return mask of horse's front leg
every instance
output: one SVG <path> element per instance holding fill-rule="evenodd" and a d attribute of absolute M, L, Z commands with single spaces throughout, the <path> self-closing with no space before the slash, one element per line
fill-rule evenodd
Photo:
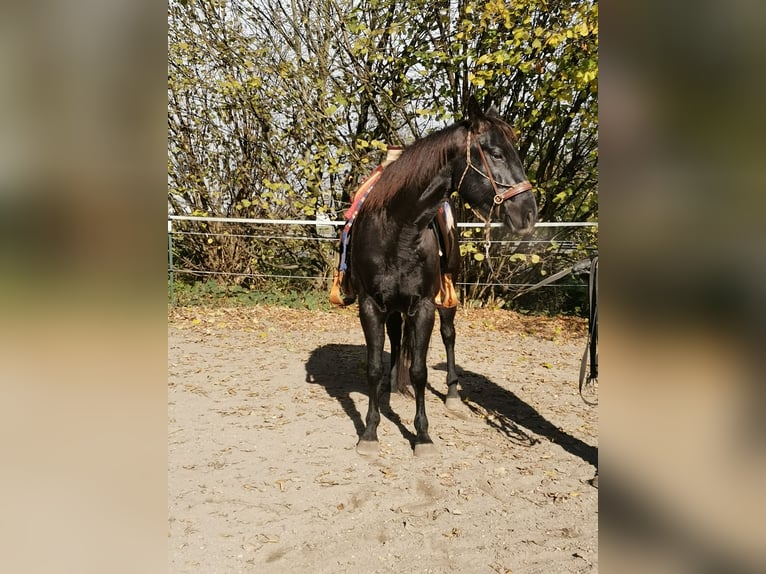
<path fill-rule="evenodd" d="M 369 402 L 365 428 L 356 447 L 358 453 L 364 455 L 372 455 L 377 454 L 379 445 L 377 434 L 377 430 L 380 420 L 380 400 L 382 388 L 383 372 L 383 351 L 385 335 L 385 318 L 369 296 L 359 300 L 359 314 L 366 341 L 367 353 L 367 373 Z"/>
<path fill-rule="evenodd" d="M 436 450 L 428 432 L 428 422 L 425 405 L 425 390 L 427 383 L 427 371 L 426 356 L 435 320 L 433 303 L 429 300 L 423 300 L 413 317 L 408 317 L 407 321 L 412 321 L 411 328 L 412 338 L 410 376 L 415 392 L 416 406 L 416 412 L 414 422 L 416 433 L 414 452 L 416 456 L 425 456 L 435 454 Z"/>
<path fill-rule="evenodd" d="M 456 410 L 463 406 L 458 391 L 458 377 L 456 372 L 455 359 L 455 339 L 456 337 L 454 323 L 457 307 L 451 308 L 439 308 L 440 324 L 440 333 L 446 351 L 447 371 L 447 376 L 446 380 L 448 389 L 445 404 L 448 409 L 452 410 Z"/>

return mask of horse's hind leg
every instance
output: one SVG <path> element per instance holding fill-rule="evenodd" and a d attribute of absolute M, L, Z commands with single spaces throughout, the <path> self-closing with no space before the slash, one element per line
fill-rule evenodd
<path fill-rule="evenodd" d="M 358 453 L 364 455 L 372 455 L 378 452 L 378 443 L 377 430 L 380 420 L 380 400 L 383 376 L 383 349 L 385 337 L 384 317 L 369 297 L 365 297 L 364 300 L 360 299 L 359 306 L 359 314 L 366 341 L 367 353 L 367 373 L 369 402 L 365 428 L 356 447 Z"/>
<path fill-rule="evenodd" d="M 445 403 L 447 408 L 452 410 L 460 408 L 462 405 L 458 391 L 458 377 L 456 372 L 455 359 L 455 339 L 456 337 L 454 323 L 457 307 L 451 308 L 441 308 L 438 310 L 440 318 L 440 333 L 446 351 L 447 369 L 447 378 L 446 380 L 448 389 Z"/>
<path fill-rule="evenodd" d="M 415 391 L 416 411 L 414 422 L 416 437 L 414 451 L 417 456 L 431 455 L 436 452 L 428 432 L 428 423 L 425 406 L 425 390 L 427 382 L 427 374 L 426 355 L 435 320 L 433 307 L 430 301 L 424 300 L 412 318 L 408 317 L 407 321 L 412 321 L 411 328 L 411 354 L 412 360 L 410 368 L 410 378 Z"/>
<path fill-rule="evenodd" d="M 391 348 L 390 373 L 389 377 L 390 385 L 390 392 L 394 393 L 398 391 L 397 379 L 398 363 L 400 359 L 400 354 L 402 334 L 402 318 L 399 312 L 390 314 L 386 322 L 386 328 Z"/>

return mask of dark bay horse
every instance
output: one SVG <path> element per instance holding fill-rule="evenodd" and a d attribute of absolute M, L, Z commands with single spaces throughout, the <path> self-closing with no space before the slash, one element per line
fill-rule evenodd
<path fill-rule="evenodd" d="M 414 420 L 416 435 L 414 450 L 417 456 L 435 452 L 428 430 L 425 402 L 427 376 L 426 355 L 435 321 L 435 296 L 440 286 L 439 246 L 436 236 L 429 228 L 440 206 L 453 190 L 487 221 L 493 216 L 500 218 L 510 231 L 523 235 L 530 234 L 537 220 L 537 205 L 529 182 L 513 144 L 514 136 L 510 127 L 500 119 L 494 107 L 484 114 L 472 97 L 468 106 L 468 119 L 423 138 L 405 149 L 400 158 L 387 167 L 358 213 L 351 239 L 351 281 L 358 298 L 359 314 L 366 341 L 369 402 L 365 428 L 356 448 L 362 455 L 377 454 L 381 394 L 383 390 L 383 352 L 386 328 L 391 342 L 392 378 L 401 389 L 411 383 L 415 392 L 416 412 Z M 449 397 L 457 398 L 457 377 L 454 366 L 454 309 L 440 310 L 441 332 L 447 351 Z M 456 274 L 458 262 L 453 251 L 448 256 Z"/>

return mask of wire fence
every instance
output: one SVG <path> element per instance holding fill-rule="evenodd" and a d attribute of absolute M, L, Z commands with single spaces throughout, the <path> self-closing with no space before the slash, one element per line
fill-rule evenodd
<path fill-rule="evenodd" d="M 223 238 L 235 238 L 250 244 L 261 242 L 302 242 L 337 246 L 339 241 L 339 230 L 346 222 L 326 219 L 297 220 L 168 215 L 168 272 L 170 303 L 175 305 L 175 281 L 177 276 L 193 276 L 197 278 L 253 279 L 322 282 L 328 279 L 327 275 L 307 274 L 300 266 L 285 260 L 271 261 L 270 266 L 275 269 L 281 268 L 281 272 L 241 271 L 230 271 L 204 268 L 197 262 L 191 266 L 173 254 L 178 245 L 190 239 L 210 243 Z M 555 237 L 556 254 L 594 253 L 598 250 L 596 244 L 584 245 L 583 238 L 576 235 L 577 230 L 596 230 L 598 222 L 539 222 L 532 236 L 522 239 L 516 239 L 503 235 L 489 239 L 489 248 L 501 252 L 522 250 L 530 253 L 549 245 Z M 461 230 L 459 243 L 466 247 L 478 244 L 485 245 L 484 223 L 458 222 L 457 227 Z M 470 282 L 457 282 L 455 286 L 472 287 L 498 287 L 518 290 L 535 285 L 529 282 L 485 281 L 475 280 Z M 579 287 L 581 283 L 558 282 L 544 286 L 549 289 L 554 288 Z M 208 228 L 213 223 L 223 226 L 237 226 L 235 231 Z M 492 222 L 492 230 L 504 227 L 502 223 Z M 253 228 L 253 232 L 242 232 L 242 226 Z M 589 234 L 589 240 L 594 241 L 595 234 Z"/>

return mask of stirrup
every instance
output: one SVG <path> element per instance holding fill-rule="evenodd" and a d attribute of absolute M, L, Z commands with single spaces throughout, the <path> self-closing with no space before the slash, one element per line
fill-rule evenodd
<path fill-rule="evenodd" d="M 344 302 L 341 296 L 340 285 L 342 278 L 343 273 L 336 271 L 333 278 L 333 284 L 331 288 L 329 299 L 331 304 L 338 306 L 344 306 Z"/>
<path fill-rule="evenodd" d="M 449 273 L 445 273 L 441 275 L 441 281 L 440 288 L 435 298 L 435 304 L 437 308 L 455 308 L 458 304 L 458 299 L 452 279 L 452 275 Z"/>
<path fill-rule="evenodd" d="M 356 296 L 351 285 L 346 285 L 345 294 L 342 293 L 342 287 L 344 279 L 344 271 L 336 271 L 334 276 L 329 298 L 330 303 L 335 306 L 344 307 L 350 305 L 356 301 Z"/>

